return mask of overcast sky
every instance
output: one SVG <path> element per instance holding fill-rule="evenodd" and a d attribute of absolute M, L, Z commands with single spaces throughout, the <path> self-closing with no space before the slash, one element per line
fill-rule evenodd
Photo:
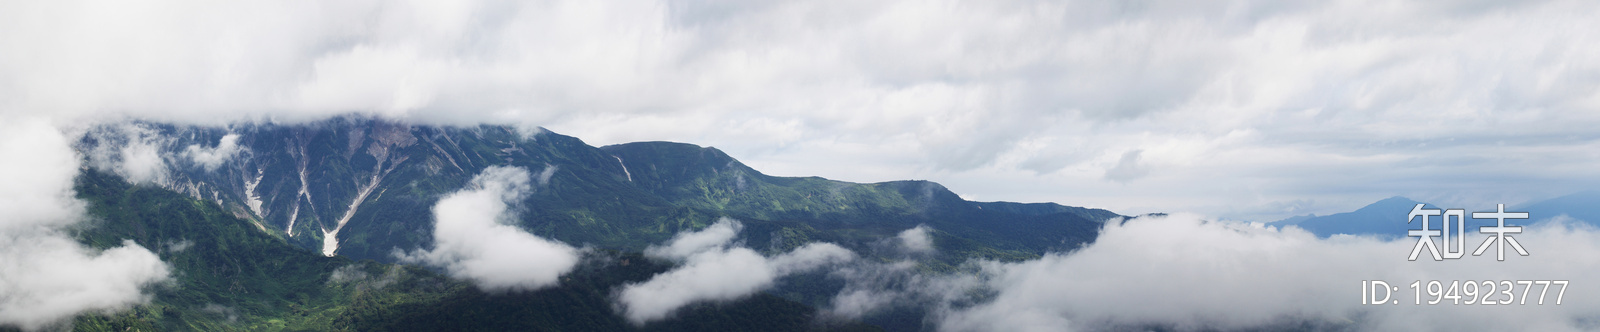
<path fill-rule="evenodd" d="M 846 181 L 934 180 L 972 200 L 1043 201 L 1110 209 L 1123 214 L 1188 211 L 1224 218 L 1271 220 L 1292 215 L 1346 211 L 1397 194 L 1471 210 L 1565 194 L 1600 185 L 1600 19 L 1600 3 L 1588 1 L 1209 1 L 505 1 L 419 1 L 161 2 L 0 0 L 0 115 L 47 118 L 58 126 L 129 118 L 206 123 L 267 119 L 299 122 L 353 111 L 439 124 L 496 123 L 542 126 L 596 145 L 662 139 L 714 146 L 770 175 L 822 176 Z"/>

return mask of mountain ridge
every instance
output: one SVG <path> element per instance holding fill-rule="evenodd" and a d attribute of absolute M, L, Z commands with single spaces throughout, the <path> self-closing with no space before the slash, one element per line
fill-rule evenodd
<path fill-rule="evenodd" d="M 1525 211 L 1530 213 L 1531 222 L 1536 223 L 1543 222 L 1555 217 L 1564 215 L 1578 222 L 1600 227 L 1600 191 L 1594 190 L 1587 190 L 1543 200 L 1522 204 L 1515 207 L 1515 211 Z"/>
<path fill-rule="evenodd" d="M 70 322 L 74 330 L 125 330 L 284 331 L 323 330 L 385 331 L 400 330 L 601 330 L 681 331 L 688 330 L 877 330 L 860 322 L 840 321 L 817 325 L 814 310 L 801 303 L 762 293 L 733 301 L 732 305 L 702 304 L 687 307 L 678 318 L 637 327 L 613 312 L 610 290 L 631 282 L 639 282 L 670 268 L 665 263 L 652 261 L 636 253 L 589 251 L 587 261 L 558 285 L 533 291 L 482 292 L 469 281 L 457 280 L 426 268 L 322 255 L 295 247 L 283 239 L 258 232 L 248 221 L 233 217 L 214 203 L 152 186 L 131 185 L 115 175 L 84 169 L 75 181 L 76 196 L 86 203 L 91 220 L 70 229 L 73 236 L 90 247 L 102 249 L 131 242 L 156 251 L 173 272 L 171 281 L 149 288 L 149 300 L 117 313 L 82 313 Z"/>
<path fill-rule="evenodd" d="M 1327 237 L 1337 234 L 1390 236 L 1395 237 L 1405 235 L 1406 231 L 1420 227 L 1416 222 L 1402 222 L 1416 204 L 1424 204 L 1425 208 L 1436 209 L 1441 207 L 1399 196 L 1394 196 L 1367 205 L 1353 211 L 1320 216 L 1314 214 L 1291 217 L 1265 224 L 1280 227 L 1297 226 L 1321 237 Z M 1506 208 L 1508 212 L 1529 212 L 1529 220 L 1507 220 L 1511 225 L 1535 225 L 1547 222 L 1558 216 L 1568 216 L 1576 222 L 1600 226 L 1600 191 L 1583 191 L 1575 193 L 1526 203 Z M 1468 221 L 1476 225 L 1494 224 L 1494 219 L 1470 218 L 1472 212 L 1494 211 L 1491 206 L 1480 208 L 1464 208 L 1469 214 Z"/>
<path fill-rule="evenodd" d="M 79 192 L 100 222 L 85 224 L 80 242 L 100 247 L 127 237 L 153 249 L 185 242 L 190 251 L 168 256 L 185 290 L 155 292 L 154 302 L 114 316 L 80 315 L 74 324 L 109 329 L 407 329 L 384 322 L 437 327 L 461 317 L 504 311 L 494 308 L 579 305 L 586 323 L 545 316 L 537 324 L 616 327 L 617 315 L 607 311 L 611 291 L 668 269 L 672 263 L 642 257 L 640 251 L 727 217 L 743 223 L 733 242 L 770 256 L 819 242 L 835 244 L 871 262 L 901 261 L 911 256 L 889 243 L 916 228 L 934 250 L 916 253 L 917 270 L 951 272 L 972 259 L 1020 261 L 1078 248 L 1094 241 L 1104 221 L 1127 217 L 1105 210 L 1046 203 L 971 202 L 933 181 L 915 180 L 857 183 L 814 177 L 782 177 L 763 174 L 716 148 L 676 142 L 639 142 L 593 147 L 579 139 L 541 129 L 526 131 L 507 126 L 444 127 L 415 125 L 369 117 L 342 117 L 297 124 L 247 123 L 208 127 L 138 122 L 106 124 L 90 128 L 73 144 L 84 160 Z M 401 267 L 397 253 L 431 247 L 434 206 L 444 197 L 465 189 L 476 175 L 491 167 L 521 167 L 529 177 L 528 194 L 510 202 L 514 219 L 500 221 L 537 236 L 585 248 L 587 265 L 564 282 L 535 296 L 504 296 L 463 291 L 470 285 L 425 267 Z M 645 325 L 644 329 L 774 326 L 783 329 L 818 329 L 813 317 L 845 284 L 822 272 L 782 278 L 772 289 L 736 301 L 783 322 L 768 322 L 729 318 L 734 311 L 716 302 L 691 306 L 677 319 Z M 395 270 L 406 289 L 384 290 L 337 282 L 353 275 L 387 278 Z M 903 312 L 862 318 L 870 323 L 915 330 Z M 826 328 L 871 329 L 849 321 Z M 566 304 L 550 296 L 581 301 Z"/>
<path fill-rule="evenodd" d="M 141 173 L 113 167 L 140 159 L 129 151 L 152 151 L 165 171 L 147 182 L 216 203 L 229 212 L 300 247 L 361 259 L 392 261 L 391 251 L 422 247 L 430 242 L 428 209 L 441 196 L 462 187 L 475 173 L 491 165 L 518 166 L 537 174 L 537 189 L 523 204 L 522 228 L 560 241 L 633 251 L 683 230 L 698 229 L 723 216 L 749 220 L 753 230 L 786 234 L 772 250 L 788 250 L 806 241 L 822 239 L 859 244 L 925 223 L 939 234 L 978 244 L 972 251 L 958 251 L 949 261 L 978 257 L 1022 259 L 1091 242 L 1101 220 L 1123 217 L 1106 210 L 1041 203 L 967 202 L 937 183 L 920 180 L 855 183 L 812 177 L 780 177 L 765 175 L 716 148 L 676 142 L 637 142 L 594 147 L 577 138 L 543 130 L 527 130 L 495 125 L 464 127 L 413 125 L 379 118 L 348 116 L 296 124 L 243 123 L 212 127 L 135 122 L 99 126 L 88 131 L 75 146 L 94 167 L 129 176 Z"/>
<path fill-rule="evenodd" d="M 1328 237 L 1337 234 L 1391 236 L 1401 236 L 1416 224 L 1406 223 L 1404 219 L 1416 204 L 1423 204 L 1428 208 L 1439 208 L 1430 204 L 1419 202 L 1400 196 L 1392 196 L 1364 206 L 1353 211 L 1320 216 L 1312 215 L 1292 217 L 1268 223 L 1267 225 L 1283 227 L 1295 226 L 1322 237 Z"/>

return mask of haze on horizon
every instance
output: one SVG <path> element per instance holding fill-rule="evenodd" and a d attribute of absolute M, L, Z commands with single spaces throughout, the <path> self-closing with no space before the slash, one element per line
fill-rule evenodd
<path fill-rule="evenodd" d="M 354 112 L 431 124 L 497 123 L 544 127 L 600 145 L 657 139 L 715 146 L 764 173 L 866 182 L 932 179 L 973 200 L 1042 201 L 1110 209 L 1123 214 L 1189 211 L 1222 218 L 1268 221 L 1292 215 L 1344 212 L 1392 195 L 1471 209 L 1530 201 L 1593 188 L 1600 179 L 1600 73 L 1599 3 L 1577 1 L 1398 3 L 1372 1 L 1280 2 L 844 1 L 636 1 L 244 3 L 69 1 L 0 3 L 0 121 L 42 118 L 70 131 L 84 123 L 132 118 L 193 123 L 260 120 L 301 121 Z"/>

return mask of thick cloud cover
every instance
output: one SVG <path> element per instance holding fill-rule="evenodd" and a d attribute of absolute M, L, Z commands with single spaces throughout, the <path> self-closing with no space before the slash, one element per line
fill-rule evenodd
<path fill-rule="evenodd" d="M 648 256 L 679 261 L 681 265 L 641 283 L 625 285 L 617 296 L 625 317 L 637 325 L 668 317 L 674 310 L 696 302 L 733 300 L 744 297 L 771 286 L 776 278 L 853 260 L 856 256 L 853 252 L 830 243 L 811 243 L 774 257 L 764 257 L 750 248 L 735 246 L 732 242 L 742 228 L 742 224 L 735 220 L 722 218 L 715 224 L 699 231 L 679 233 L 667 246 L 653 246 L 646 251 Z"/>
<path fill-rule="evenodd" d="M 1600 3 L 1578 0 L 1499 2 L 1393 2 L 1350 0 L 1283 3 L 1244 0 L 1107 2 L 1030 0 L 714 1 L 406 1 L 214 3 L 73 0 L 0 4 L 0 112 L 34 112 L 64 119 L 121 119 L 128 116 L 185 122 L 221 122 L 248 119 L 306 120 L 354 110 L 435 124 L 493 122 L 543 126 L 599 144 L 668 139 L 720 147 L 765 172 L 871 182 L 907 178 L 934 179 L 973 199 L 1058 202 L 1110 208 L 1126 214 L 1186 209 L 1224 217 L 1258 219 L 1343 211 L 1395 194 L 1448 205 L 1474 206 L 1554 196 L 1600 185 L 1599 144 L 1600 35 L 1584 32 L 1600 30 Z"/>
<path fill-rule="evenodd" d="M 572 270 L 581 258 L 580 250 L 562 243 L 539 237 L 514 226 L 516 218 L 509 205 L 518 203 L 530 193 L 530 172 L 520 167 L 493 166 L 486 169 L 474 178 L 468 188 L 444 197 L 435 206 L 434 249 L 397 254 L 402 261 L 428 264 L 443 267 L 454 277 L 471 280 L 481 289 L 487 291 L 532 290 L 557 284 L 559 276 Z"/>
<path fill-rule="evenodd" d="M 73 153 L 64 134 L 44 120 L 0 115 L 0 156 L 0 192 L 0 325 L 11 325 L 31 330 L 51 326 L 84 311 L 114 311 L 149 300 L 141 288 L 167 279 L 170 273 L 166 264 L 149 250 L 130 241 L 125 241 L 121 246 L 102 251 L 85 248 L 60 230 L 84 218 L 84 204 L 73 196 L 73 179 L 77 174 L 79 157 Z"/>
<path fill-rule="evenodd" d="M 1195 215 L 1181 214 L 1165 217 L 1146 217 L 1109 225 L 1093 245 L 1070 253 L 1053 253 L 1036 260 L 1013 263 L 981 262 L 977 274 L 931 275 L 914 272 L 914 262 L 853 266 L 834 272 L 852 283 L 834 299 L 830 313 L 853 317 L 889 306 L 922 306 L 936 313 L 931 319 L 943 331 L 1033 331 L 1098 330 L 1116 327 L 1162 326 L 1183 330 L 1259 328 L 1308 321 L 1363 330 L 1404 331 L 1429 330 L 1592 330 L 1600 304 L 1600 282 L 1591 276 L 1600 275 L 1600 230 L 1558 220 L 1527 229 L 1514 237 L 1527 248 L 1532 256 L 1509 255 L 1504 262 L 1495 260 L 1493 252 L 1443 262 L 1406 260 L 1416 238 L 1383 241 L 1374 238 L 1341 236 L 1322 240 L 1298 228 L 1276 229 L 1254 224 L 1206 221 Z M 1553 305 L 1558 289 L 1552 288 L 1542 306 L 1535 303 L 1540 286 L 1535 286 L 1526 305 L 1435 305 L 1414 305 L 1410 283 L 1417 280 L 1477 280 L 1570 280 L 1560 305 Z M 1398 305 L 1361 305 L 1360 285 L 1363 280 L 1384 280 L 1400 288 Z M 1485 239 L 1471 235 L 1466 242 L 1472 248 Z"/>

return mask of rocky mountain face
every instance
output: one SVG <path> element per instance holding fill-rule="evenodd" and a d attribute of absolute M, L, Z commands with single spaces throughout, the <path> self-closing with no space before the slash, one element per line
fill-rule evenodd
<path fill-rule="evenodd" d="M 516 225 L 535 233 L 572 244 L 620 250 L 639 250 L 683 230 L 700 229 L 722 216 L 745 220 L 747 240 L 782 252 L 811 241 L 825 240 L 864 250 L 874 241 L 918 225 L 930 226 L 942 248 L 949 248 L 952 262 L 974 257 L 1021 259 L 1052 250 L 1070 249 L 1093 240 L 1101 221 L 1122 217 L 1109 211 L 1052 204 L 982 203 L 965 201 L 936 182 L 902 181 L 862 184 L 807 177 L 774 177 L 760 173 L 715 148 L 668 142 L 643 142 L 594 148 L 578 139 L 536 128 L 523 130 L 507 126 L 444 127 L 414 125 L 367 117 L 340 117 L 308 124 L 246 123 L 211 127 L 140 123 L 107 124 L 86 130 L 77 146 L 89 167 L 120 175 L 137 184 L 158 186 L 214 203 L 263 232 L 326 255 L 393 262 L 395 250 L 410 250 L 431 243 L 431 207 L 444 195 L 463 188 L 474 175 L 495 164 L 521 167 L 534 174 L 533 191 L 521 204 Z"/>

